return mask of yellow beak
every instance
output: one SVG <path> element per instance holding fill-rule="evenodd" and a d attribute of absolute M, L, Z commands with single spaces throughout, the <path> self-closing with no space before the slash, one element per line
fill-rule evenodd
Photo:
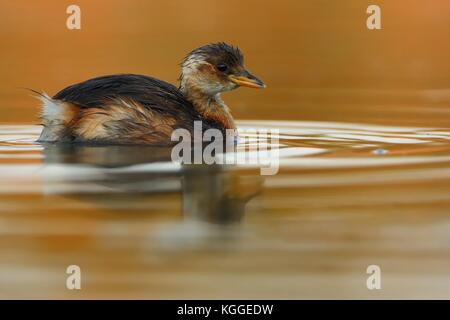
<path fill-rule="evenodd" d="M 230 81 L 240 86 L 243 86 L 253 88 L 265 88 L 266 86 L 262 81 L 257 78 L 247 71 L 246 71 L 239 75 L 229 75 L 228 78 Z"/>

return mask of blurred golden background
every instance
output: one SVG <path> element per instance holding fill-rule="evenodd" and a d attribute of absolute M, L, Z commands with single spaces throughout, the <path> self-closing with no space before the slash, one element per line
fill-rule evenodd
<path fill-rule="evenodd" d="M 2 0 L 0 10 L 0 298 L 135 298 L 208 299 L 395 298 L 450 298 L 450 143 L 450 42 L 450 0 L 316 0 L 240 1 L 36 0 Z M 223 96 L 241 128 L 280 129 L 280 174 L 261 177 L 258 170 L 236 166 L 237 171 L 183 168 L 171 171 L 171 161 L 160 163 L 156 150 L 126 146 L 45 146 L 35 143 L 39 133 L 39 103 L 23 87 L 44 91 L 52 95 L 68 85 L 96 76 L 117 73 L 144 73 L 176 84 L 179 73 L 178 63 L 191 50 L 205 43 L 223 41 L 239 46 L 245 54 L 247 67 L 269 86 L 264 91 L 241 88 Z M 78 264 L 82 270 L 82 291 L 66 290 L 67 265 Z M 382 290 L 368 290 L 366 267 L 373 264 L 382 266 Z M 81 30 L 66 29 L 67 7 L 73 3 L 81 7 Z M 367 30 L 368 4 L 380 5 L 382 30 Z"/>
<path fill-rule="evenodd" d="M 179 73 L 178 64 L 185 54 L 194 48 L 209 42 L 225 41 L 238 46 L 244 51 L 248 67 L 269 85 L 264 93 L 243 89 L 224 96 L 237 119 L 282 119 L 373 122 L 394 124 L 439 126 L 448 125 L 448 104 L 450 100 L 450 47 L 449 0 L 421 1 L 417 0 L 361 1 L 348 0 L 336 1 L 313 1 L 283 0 L 274 2 L 229 0 L 225 2 L 200 0 L 186 1 L 85 1 L 18 0 L 0 2 L 0 76 L 1 122 L 37 123 L 38 103 L 19 87 L 26 87 L 44 91 L 52 95 L 66 86 L 99 75 L 117 73 L 143 73 L 175 84 Z M 382 30 L 368 30 L 366 26 L 368 4 L 378 4 L 381 8 Z M 72 3 L 81 7 L 81 30 L 67 30 L 66 25 L 66 9 Z"/>

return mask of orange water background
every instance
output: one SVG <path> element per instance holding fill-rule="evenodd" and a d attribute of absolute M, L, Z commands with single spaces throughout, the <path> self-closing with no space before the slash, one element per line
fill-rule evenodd
<path fill-rule="evenodd" d="M 237 119 L 279 119 L 353 121 L 437 126 L 448 125 L 449 88 L 450 83 L 449 2 L 444 0 L 427 1 L 375 1 L 381 8 L 382 30 L 368 30 L 366 26 L 366 7 L 374 1 L 306 1 L 284 0 L 274 2 L 256 1 L 102 1 L 19 1 L 0 2 L 0 74 L 1 122 L 37 123 L 38 104 L 21 87 L 33 88 L 53 94 L 68 85 L 99 75 L 117 73 L 142 73 L 175 83 L 179 74 L 179 62 L 187 52 L 205 43 L 225 41 L 240 47 L 245 54 L 248 67 L 269 85 L 264 93 L 245 88 L 224 96 Z M 66 7 L 74 3 L 81 7 L 81 30 L 67 30 L 66 25 Z"/>
<path fill-rule="evenodd" d="M 450 86 L 450 0 L 335 0 L 222 1 L 52 0 L 0 0 L 0 211 L 0 298 L 371 298 L 450 298 L 450 172 L 449 168 Z M 40 128 L 17 124 L 38 124 L 39 103 L 23 87 L 41 90 L 52 95 L 64 87 L 95 76 L 116 73 L 144 73 L 176 84 L 180 70 L 178 64 L 187 52 L 203 44 L 222 40 L 241 47 L 249 69 L 269 86 L 264 90 L 239 89 L 222 96 L 238 120 L 265 119 L 256 126 L 282 126 L 285 144 L 292 149 L 322 148 L 324 153 L 308 157 L 296 156 L 274 177 L 262 177 L 251 170 L 232 175 L 193 176 L 198 189 L 175 189 L 184 177 L 159 176 L 145 170 L 134 173 L 95 164 L 112 160 L 118 153 L 126 158 L 129 151 L 87 149 L 66 157 L 34 144 Z M 184 200 L 212 194 L 217 187 L 234 206 L 249 201 L 241 211 L 242 221 L 230 231 L 217 225 L 190 225 L 201 213 L 183 208 Z M 378 263 L 382 268 L 383 290 L 366 290 L 366 266 Z M 66 290 L 67 265 L 80 264 L 83 274 L 82 291 Z M 81 7 L 81 30 L 66 29 L 66 7 L 72 3 Z M 366 26 L 368 4 L 378 4 L 381 8 L 382 29 L 370 31 Z M 319 123 L 296 122 L 279 124 L 276 120 L 315 121 Z M 388 153 L 379 157 L 373 152 L 379 149 Z M 402 139 L 417 140 L 413 143 L 396 143 Z M 406 125 L 431 129 L 406 129 Z M 82 161 L 82 168 L 69 166 Z"/>

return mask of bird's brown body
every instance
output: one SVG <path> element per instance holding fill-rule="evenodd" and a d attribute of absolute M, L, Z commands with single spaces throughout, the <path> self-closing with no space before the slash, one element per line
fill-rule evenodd
<path fill-rule="evenodd" d="M 67 87 L 51 98 L 43 94 L 42 99 L 44 105 L 42 117 L 44 128 L 39 139 L 42 142 L 82 142 L 95 143 L 164 145 L 171 144 L 171 135 L 174 130 L 181 128 L 193 131 L 195 121 L 202 121 L 203 129 L 216 128 L 222 130 L 235 128 L 234 121 L 228 108 L 220 98 L 220 93 L 234 89 L 241 85 L 256 87 L 264 87 L 263 83 L 243 68 L 243 56 L 238 49 L 222 43 L 200 47 L 189 54 L 183 62 L 179 88 L 160 80 L 143 75 L 125 74 L 105 76 L 92 79 Z"/>

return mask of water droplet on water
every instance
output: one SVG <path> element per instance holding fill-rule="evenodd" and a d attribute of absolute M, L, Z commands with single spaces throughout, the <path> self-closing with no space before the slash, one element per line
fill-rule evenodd
<path fill-rule="evenodd" d="M 388 153 L 388 150 L 387 150 L 383 148 L 378 148 L 372 151 L 372 153 L 376 155 L 384 155 Z"/>

